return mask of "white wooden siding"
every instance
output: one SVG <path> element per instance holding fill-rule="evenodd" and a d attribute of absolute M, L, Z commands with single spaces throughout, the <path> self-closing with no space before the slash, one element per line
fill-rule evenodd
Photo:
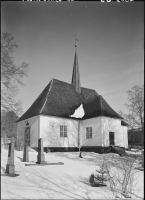
<path fill-rule="evenodd" d="M 96 118 L 89 119 L 81 121 L 81 136 L 82 146 L 102 146 L 102 141 L 101 126 L 101 119 L 100 117 L 96 117 Z M 92 127 L 92 138 L 87 139 L 86 136 L 86 127 Z"/>
<path fill-rule="evenodd" d="M 122 120 L 113 118 L 107 117 L 101 117 L 102 131 L 102 143 L 103 145 L 101 146 L 109 146 L 109 132 L 114 132 L 114 145 L 117 146 L 124 147 L 128 146 L 127 129 L 127 127 L 121 126 L 121 121 Z"/>
<path fill-rule="evenodd" d="M 18 126 L 17 131 L 18 138 L 20 138 L 20 137 L 24 139 L 24 133 L 26 126 L 26 122 L 28 121 L 30 128 L 30 146 L 33 147 L 38 147 L 39 130 L 39 124 L 40 116 L 34 116 L 36 117 L 32 117 L 27 119 L 20 122 L 18 122 Z"/>
<path fill-rule="evenodd" d="M 78 147 L 78 121 L 69 119 L 56 117 L 46 116 L 40 116 L 40 137 L 43 138 L 43 146 L 46 147 Z M 67 126 L 67 137 L 60 137 L 60 125 Z"/>

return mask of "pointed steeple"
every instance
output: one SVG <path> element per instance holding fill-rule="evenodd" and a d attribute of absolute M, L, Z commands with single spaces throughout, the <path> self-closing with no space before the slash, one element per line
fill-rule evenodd
<path fill-rule="evenodd" d="M 75 36 L 75 54 L 73 67 L 72 80 L 71 84 L 74 86 L 75 90 L 79 93 L 81 93 L 81 89 L 80 76 L 79 69 L 78 60 L 77 51 L 77 47 L 76 42 L 78 39 L 77 40 Z"/>

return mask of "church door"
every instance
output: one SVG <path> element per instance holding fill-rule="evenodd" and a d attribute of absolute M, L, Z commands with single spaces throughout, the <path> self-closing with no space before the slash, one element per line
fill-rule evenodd
<path fill-rule="evenodd" d="M 110 145 L 114 145 L 114 132 L 109 132 L 109 141 Z"/>
<path fill-rule="evenodd" d="M 25 131 L 24 140 L 24 146 L 30 146 L 30 127 L 26 127 Z"/>

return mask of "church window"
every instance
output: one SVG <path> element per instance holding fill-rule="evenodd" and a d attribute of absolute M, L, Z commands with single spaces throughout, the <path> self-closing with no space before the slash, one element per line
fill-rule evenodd
<path fill-rule="evenodd" d="M 86 139 L 92 138 L 92 127 L 86 127 Z"/>
<path fill-rule="evenodd" d="M 67 126 L 62 126 L 61 124 L 60 129 L 60 137 L 67 137 Z"/>

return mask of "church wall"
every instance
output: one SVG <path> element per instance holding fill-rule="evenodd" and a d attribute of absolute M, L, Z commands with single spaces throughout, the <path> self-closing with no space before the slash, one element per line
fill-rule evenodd
<path fill-rule="evenodd" d="M 121 125 L 121 120 L 119 119 L 117 119 L 109 117 L 101 117 L 102 131 L 102 143 L 104 147 L 105 145 L 105 147 L 110 145 L 109 140 L 109 132 L 114 132 L 114 145 L 116 146 L 125 147 L 128 141 L 125 135 L 127 134 L 127 129 L 121 127 L 124 127 L 122 126 Z"/>
<path fill-rule="evenodd" d="M 54 117 L 48 116 L 40 116 L 40 137 L 43 138 L 43 146 L 46 147 L 78 147 L 78 121 L 74 120 L 70 120 L 65 118 Z M 67 137 L 60 137 L 60 125 L 67 126 Z"/>
<path fill-rule="evenodd" d="M 102 146 L 102 141 L 101 126 L 101 117 L 95 117 L 97 118 L 93 118 L 81 121 L 81 136 L 82 146 Z M 86 128 L 88 127 L 92 127 L 92 138 L 86 139 Z"/>
<path fill-rule="evenodd" d="M 39 130 L 39 124 L 40 116 L 34 116 L 36 117 L 29 118 L 20 122 L 18 122 L 17 130 L 18 138 L 18 139 L 22 139 L 24 142 L 24 136 L 25 130 L 27 126 L 26 125 L 27 120 L 29 124 L 28 127 L 30 127 L 30 146 L 33 147 L 38 147 Z"/>
<path fill-rule="evenodd" d="M 121 126 L 121 130 L 123 139 L 122 141 L 124 145 L 125 148 L 128 148 L 128 137 L 127 126 Z"/>

